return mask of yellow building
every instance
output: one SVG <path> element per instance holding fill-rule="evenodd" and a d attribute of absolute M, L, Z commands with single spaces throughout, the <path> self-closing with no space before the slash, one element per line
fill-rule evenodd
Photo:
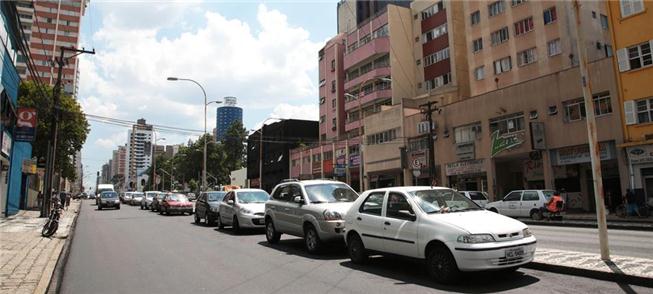
<path fill-rule="evenodd" d="M 604 22 L 610 29 L 615 54 L 614 63 L 621 109 L 624 138 L 624 142 L 621 146 L 625 151 L 628 157 L 630 175 L 630 187 L 636 189 L 636 193 L 647 195 L 649 199 L 653 198 L 653 52 L 653 30 L 650 29 L 653 22 L 653 1 L 643 0 L 622 0 L 618 1 L 607 1 L 609 22 Z"/>

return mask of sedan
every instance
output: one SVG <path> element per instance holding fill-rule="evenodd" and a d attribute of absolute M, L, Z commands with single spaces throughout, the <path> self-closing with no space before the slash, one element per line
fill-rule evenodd
<path fill-rule="evenodd" d="M 484 209 L 488 202 L 487 192 L 476 191 L 458 191 L 465 196 L 470 199 Z"/>
<path fill-rule="evenodd" d="M 241 228 L 265 228 L 264 218 L 265 212 L 265 203 L 270 199 L 270 195 L 266 191 L 258 189 L 238 189 L 230 192 L 226 195 L 220 204 L 217 219 L 219 229 L 223 229 L 225 225 L 230 225 L 235 233 L 239 232 Z"/>
<path fill-rule="evenodd" d="M 130 200 L 128 203 L 133 206 L 136 205 L 140 205 L 141 202 L 144 195 L 144 193 L 140 192 L 133 192 Z"/>
<path fill-rule="evenodd" d="M 209 191 L 201 193 L 196 202 L 195 209 L 195 215 L 194 220 L 196 224 L 200 223 L 203 218 L 207 225 L 211 226 L 215 225 L 215 221 L 217 218 L 218 213 L 219 205 L 226 193 L 222 191 Z"/>
<path fill-rule="evenodd" d="M 189 215 L 193 214 L 193 204 L 185 195 L 177 193 L 170 193 L 165 195 L 161 202 L 159 206 L 159 213 L 169 215 L 172 213 L 177 213 L 181 214 L 188 213 Z"/>
<path fill-rule="evenodd" d="M 150 211 L 159 211 L 160 209 L 160 204 L 166 194 L 162 192 L 158 192 L 153 198 L 150 209 L 152 210 Z"/>
<path fill-rule="evenodd" d="M 98 210 L 102 210 L 103 208 L 112 207 L 118 209 L 120 209 L 120 201 L 117 192 L 109 191 L 105 191 L 100 194 L 98 205 Z"/>
<path fill-rule="evenodd" d="M 379 189 L 367 191 L 358 198 L 345 217 L 347 233 L 345 239 L 352 262 L 361 264 L 366 262 L 369 252 L 379 252 L 426 260 L 428 272 L 439 283 L 449 283 L 454 281 L 464 272 L 491 270 L 512 271 L 532 261 L 536 247 L 536 239 L 525 224 L 514 219 L 484 210 L 466 197 L 449 188 L 430 187 L 399 187 Z"/>

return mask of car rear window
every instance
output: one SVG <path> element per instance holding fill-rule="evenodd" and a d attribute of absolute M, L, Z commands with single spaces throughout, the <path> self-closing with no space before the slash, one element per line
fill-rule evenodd
<path fill-rule="evenodd" d="M 487 200 L 485 196 L 480 192 L 469 192 L 469 194 L 471 198 L 471 200 L 478 200 L 480 201 Z"/>

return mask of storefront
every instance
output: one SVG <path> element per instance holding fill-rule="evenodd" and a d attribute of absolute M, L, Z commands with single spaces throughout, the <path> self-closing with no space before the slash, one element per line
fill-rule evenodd
<path fill-rule="evenodd" d="M 486 168 L 485 163 L 485 159 L 477 159 L 475 160 L 460 161 L 446 164 L 445 167 L 445 171 L 450 187 L 462 191 L 483 191 L 487 192 L 488 188 Z"/>
<path fill-rule="evenodd" d="M 403 173 L 401 169 L 394 169 L 390 170 L 375 172 L 368 173 L 369 183 L 369 189 L 383 188 L 387 187 L 402 186 L 404 185 L 403 180 Z"/>
<path fill-rule="evenodd" d="M 626 149 L 627 156 L 630 173 L 630 187 L 634 189 L 636 195 L 643 194 L 645 202 L 648 203 L 650 199 L 653 199 L 653 145 L 643 145 L 632 147 Z"/>

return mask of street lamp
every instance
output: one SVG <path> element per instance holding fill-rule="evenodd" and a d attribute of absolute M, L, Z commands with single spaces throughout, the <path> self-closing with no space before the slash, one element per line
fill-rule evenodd
<path fill-rule="evenodd" d="M 254 130 L 254 132 L 259 132 L 259 188 L 262 189 L 263 185 L 262 186 L 263 176 L 263 163 L 262 159 L 263 151 L 263 131 L 265 124 L 268 120 L 273 120 L 284 121 L 289 119 L 277 118 L 269 117 L 264 120 L 260 129 L 258 130 Z"/>
<path fill-rule="evenodd" d="M 363 86 L 369 82 L 375 80 L 379 80 L 385 82 L 391 83 L 393 81 L 389 78 L 385 77 L 371 77 L 361 83 L 358 88 L 358 94 L 357 92 L 358 97 L 349 93 L 344 93 L 345 96 L 358 100 L 359 124 L 359 130 L 362 125 L 364 117 L 362 110 L 362 103 L 361 105 L 362 96 L 361 91 Z M 363 167 L 363 151 L 364 141 L 363 132 L 360 132 L 359 164 L 359 178 L 360 192 L 364 192 Z"/>
<path fill-rule="evenodd" d="M 155 139 L 155 140 L 152 153 L 153 164 L 152 171 L 153 175 L 152 186 L 152 190 L 156 190 L 156 147 L 156 143 L 159 141 L 164 141 L 167 139 L 165 138 L 159 138 L 159 139 Z M 154 132 L 155 137 L 156 138 L 156 133 Z"/>

